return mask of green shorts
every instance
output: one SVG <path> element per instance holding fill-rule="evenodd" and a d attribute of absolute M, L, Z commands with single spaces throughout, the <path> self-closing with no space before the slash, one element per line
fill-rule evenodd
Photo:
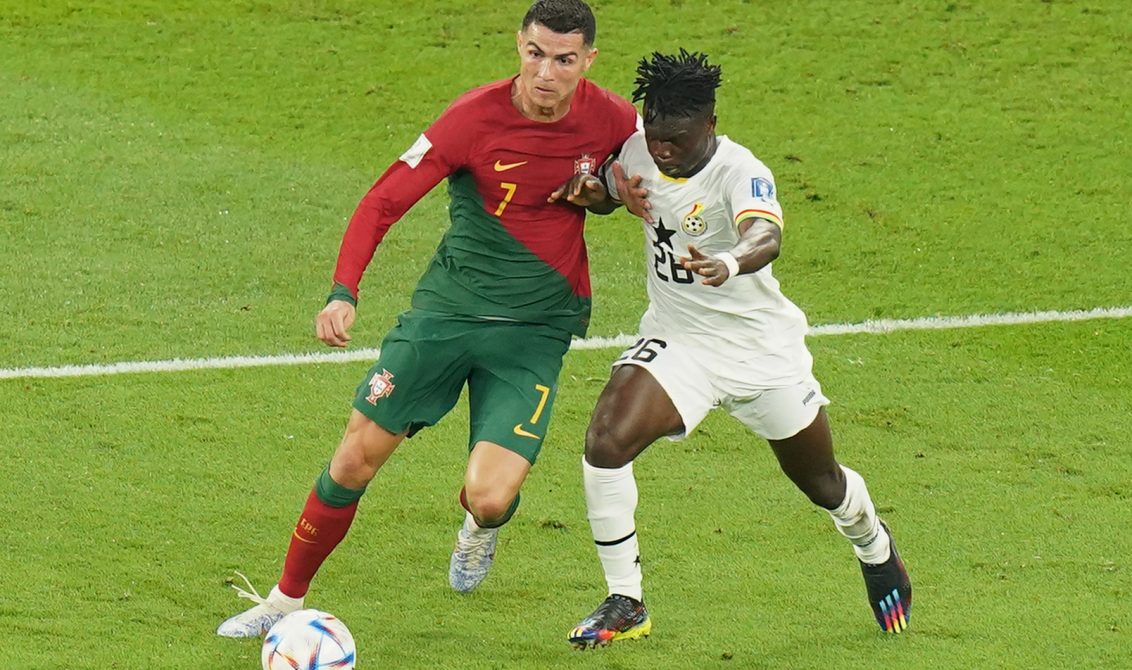
<path fill-rule="evenodd" d="M 470 416 L 469 450 L 480 440 L 498 444 L 534 463 L 547 432 L 564 355 L 569 348 L 570 333 L 544 325 L 480 319 L 410 309 L 398 317 L 398 324 L 385 336 L 378 359 L 357 388 L 353 407 L 390 432 L 413 434 L 421 428 L 435 424 L 454 407 L 466 382 L 468 388 Z"/>

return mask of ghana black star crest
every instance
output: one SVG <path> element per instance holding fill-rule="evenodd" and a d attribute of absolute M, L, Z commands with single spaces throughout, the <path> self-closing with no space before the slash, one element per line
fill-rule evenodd
<path fill-rule="evenodd" d="M 653 244 L 656 249 L 661 249 L 663 245 L 667 245 L 670 250 L 674 248 L 670 240 L 672 236 L 677 232 L 673 229 L 668 229 L 664 226 L 662 218 L 658 218 L 656 225 L 654 227 L 657 237 Z"/>

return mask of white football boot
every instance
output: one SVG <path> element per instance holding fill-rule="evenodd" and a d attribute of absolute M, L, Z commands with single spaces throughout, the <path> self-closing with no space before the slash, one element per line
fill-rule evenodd
<path fill-rule="evenodd" d="M 466 516 L 463 526 L 458 533 L 456 545 L 450 560 L 449 583 L 454 590 L 465 593 L 473 590 L 483 581 L 492 565 L 499 528 L 471 530 L 470 525 L 471 516 L 469 512 Z"/>
<path fill-rule="evenodd" d="M 264 636 L 274 624 L 286 615 L 303 608 L 303 598 L 292 598 L 285 595 L 275 586 L 266 598 L 260 596 L 244 575 L 237 572 L 238 576 L 243 579 L 248 591 L 234 584 L 230 585 L 236 590 L 239 597 L 254 601 L 255 606 L 224 621 L 217 629 L 217 635 L 232 638 L 250 638 Z"/>

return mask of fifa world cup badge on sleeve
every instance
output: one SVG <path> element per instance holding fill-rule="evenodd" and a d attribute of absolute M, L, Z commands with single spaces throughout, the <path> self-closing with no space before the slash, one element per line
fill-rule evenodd
<path fill-rule="evenodd" d="M 768 179 L 761 177 L 753 177 L 751 181 L 752 187 L 752 197 L 762 200 L 773 200 L 775 191 L 774 186 Z"/>
<path fill-rule="evenodd" d="M 381 374 L 375 373 L 369 382 L 370 392 L 366 399 L 371 404 L 376 405 L 379 399 L 390 396 L 396 386 L 391 381 L 394 375 L 384 368 Z"/>

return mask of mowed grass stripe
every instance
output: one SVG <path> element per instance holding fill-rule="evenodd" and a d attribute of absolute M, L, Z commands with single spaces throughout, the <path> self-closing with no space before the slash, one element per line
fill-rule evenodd
<path fill-rule="evenodd" d="M 106 364 L 74 365 L 0 369 L 0 379 L 79 377 L 139 373 L 191 371 L 195 370 L 337 363 L 376 360 L 380 350 L 376 348 L 362 348 L 357 350 L 313 353 L 178 359 L 155 361 L 137 361 Z M 1017 325 L 1127 318 L 1132 316 L 1132 305 L 1084 310 L 1019 312 L 959 316 L 945 316 L 898 319 L 870 320 L 857 323 L 819 325 L 811 327 L 811 336 L 862 334 L 881 334 L 915 330 L 941 330 L 1006 325 Z M 588 350 L 625 347 L 633 343 L 637 336 L 621 334 L 617 336 L 580 339 L 573 342 L 571 349 Z"/>

